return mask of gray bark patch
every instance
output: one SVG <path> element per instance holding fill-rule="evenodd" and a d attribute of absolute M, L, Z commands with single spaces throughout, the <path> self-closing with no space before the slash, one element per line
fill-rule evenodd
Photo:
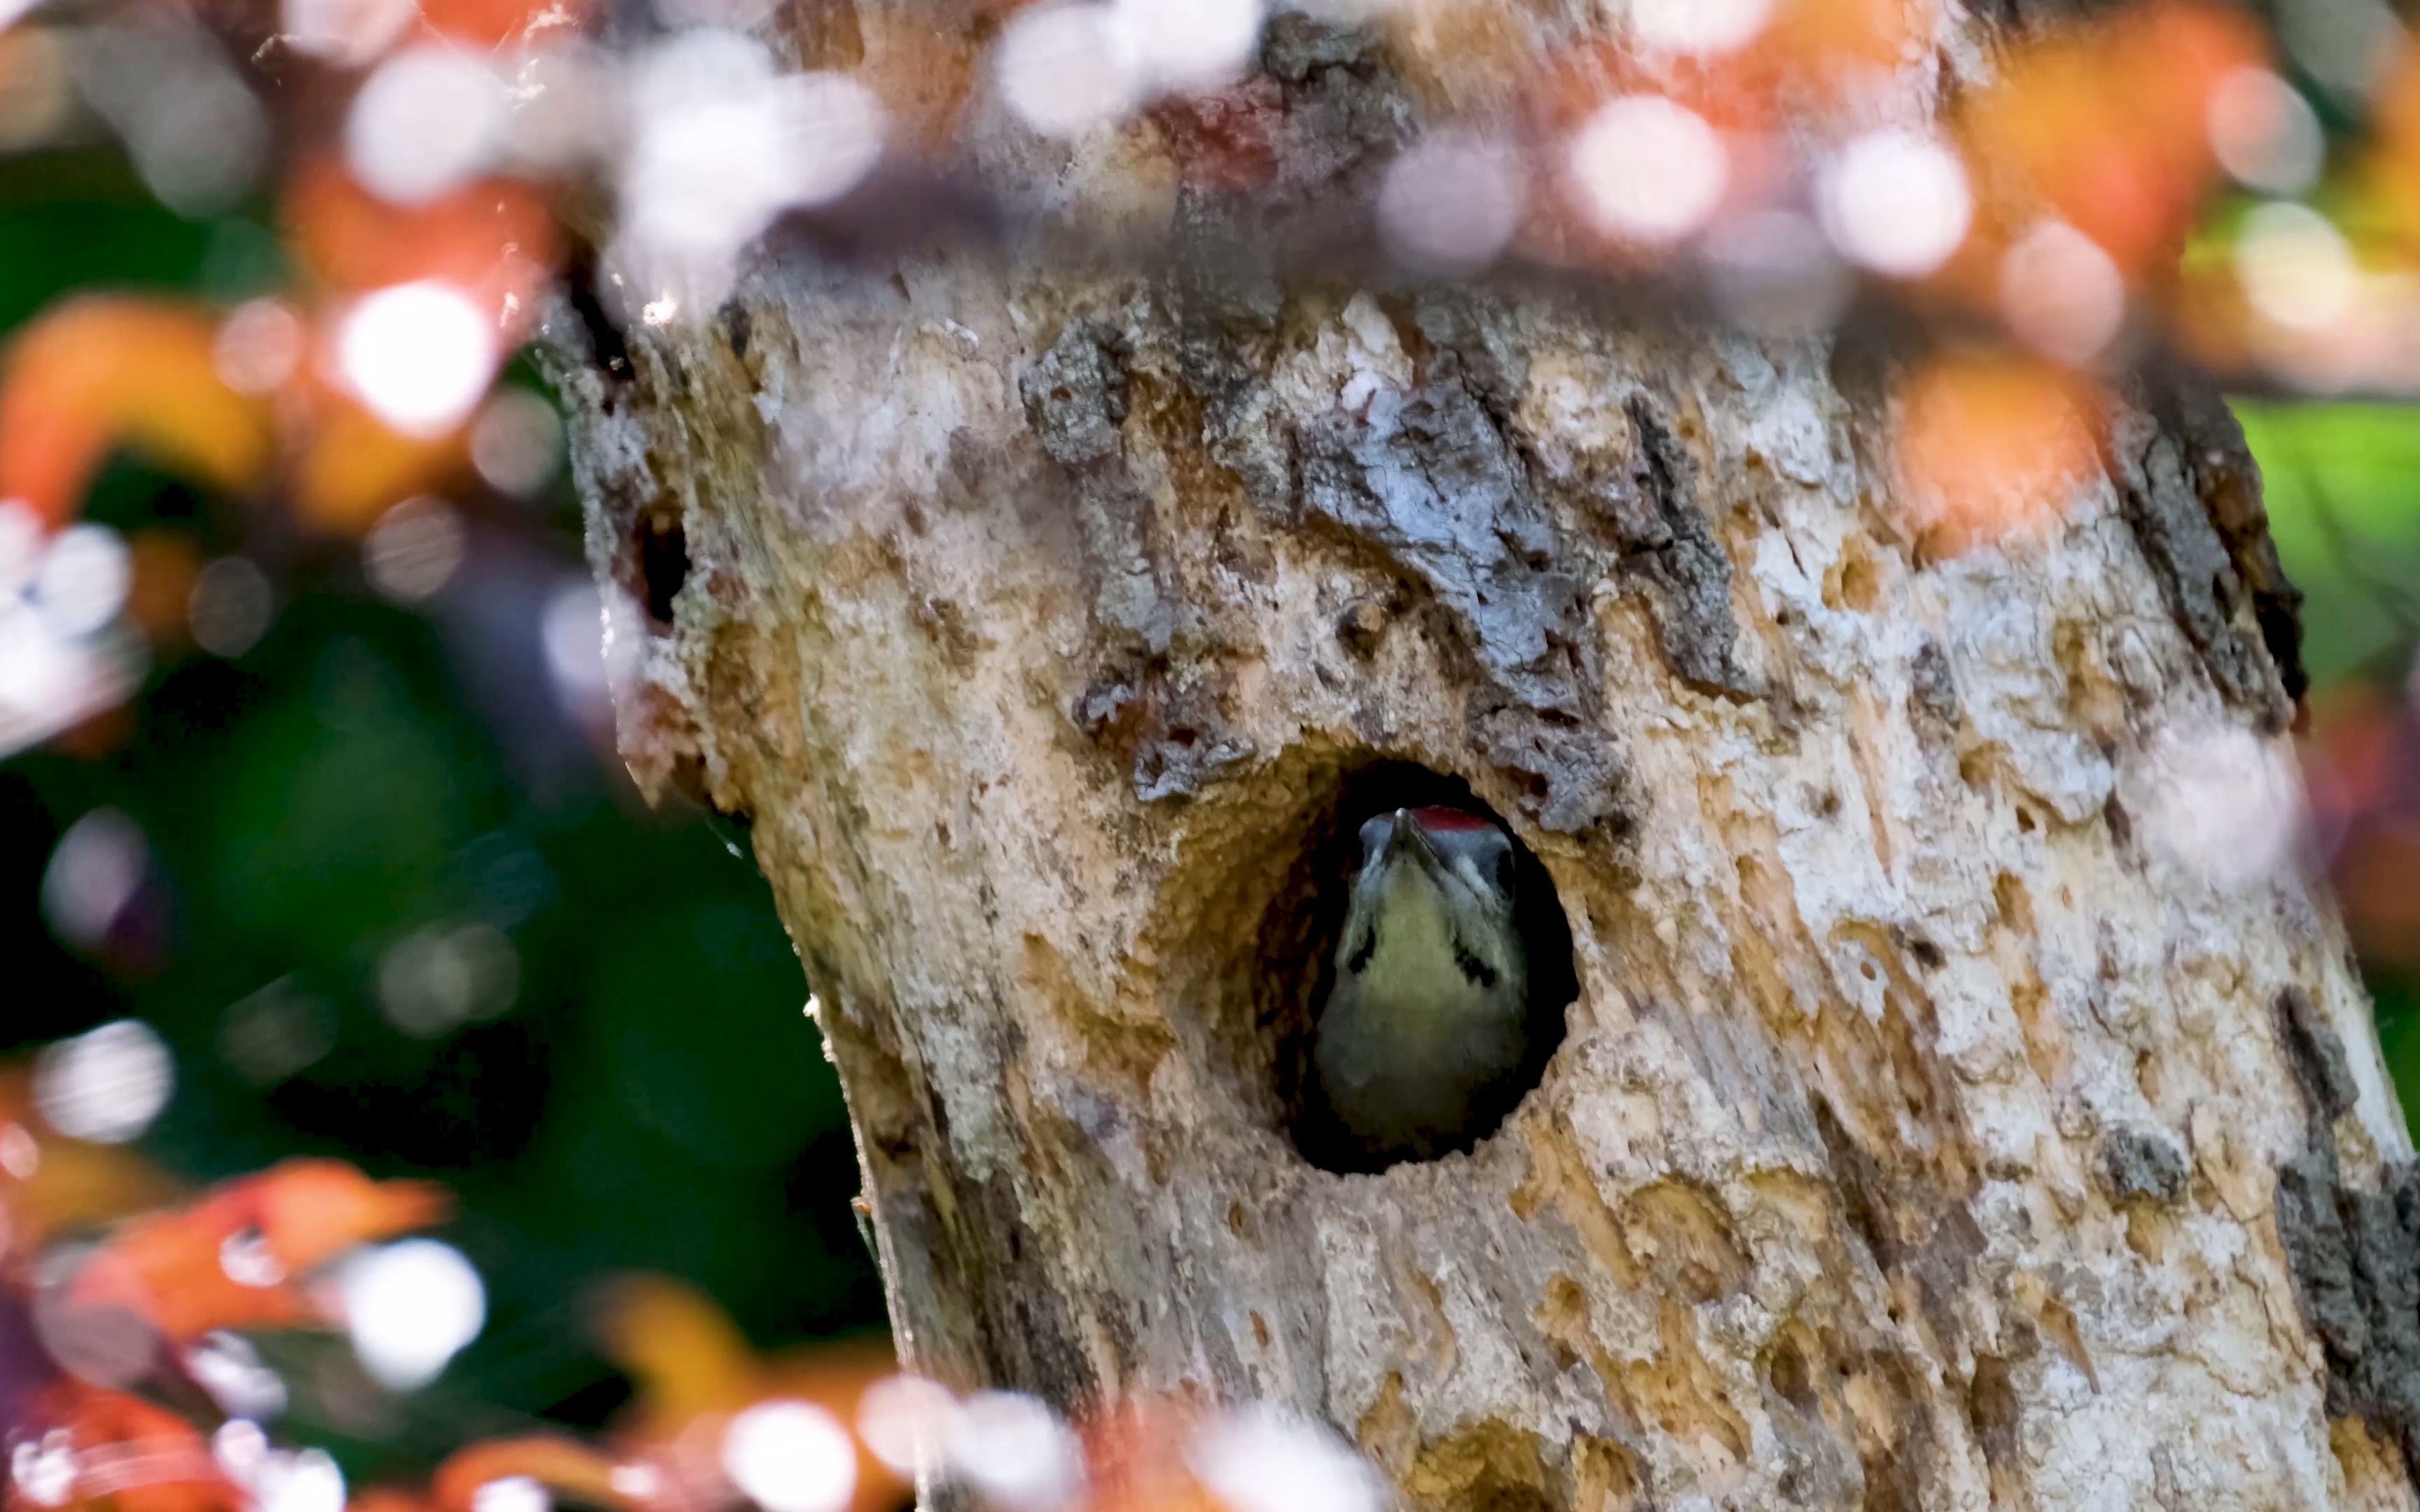
<path fill-rule="evenodd" d="M 2307 681 L 2300 656 L 2299 594 L 2285 578 L 2259 503 L 2257 473 L 2237 424 L 2213 397 L 2180 380 L 2155 384 L 2149 407 L 2164 424 L 2147 431 L 2137 449 L 2114 448 L 2109 467 L 2130 527 L 2174 614 L 2222 696 L 2253 714 L 2273 733 L 2286 728 Z M 2257 633 L 2236 623 L 2247 609 Z"/>
<path fill-rule="evenodd" d="M 1079 467 L 1104 461 L 1119 454 L 1127 405 L 1127 377 L 1113 354 L 1114 332 L 1093 321 L 1074 321 L 1019 379 L 1019 392 L 1031 426 L 1047 455 L 1066 467 Z"/>
<path fill-rule="evenodd" d="M 1927 637 L 1918 646 L 1912 660 L 1909 693 L 1911 712 L 1918 717 L 1918 728 L 1929 734 L 1945 739 L 1955 733 L 1962 717 L 1962 707 L 1947 656 L 1938 642 Z"/>
<path fill-rule="evenodd" d="M 1073 487 L 1075 522 L 1091 594 L 1093 617 L 1125 656 L 1093 680 L 1069 711 L 1072 721 L 1092 742 L 1128 752 L 1132 791 L 1144 803 L 1190 797 L 1253 754 L 1250 744 L 1228 734 L 1220 716 L 1215 678 L 1171 656 L 1182 618 L 1180 594 L 1171 589 L 1150 499 L 1128 471 L 1125 434 L 1131 385 L 1127 339 L 1105 321 L 1073 320 L 1019 379 L 1019 393 L 1030 427 L 1045 454 L 1063 471 Z"/>
<path fill-rule="evenodd" d="M 2376 1191 L 2356 1189 L 2342 1174 L 2331 1129 L 2334 1119 L 2353 1108 L 2358 1091 L 2346 1048 L 2304 989 L 2288 985 L 2276 995 L 2275 1011 L 2286 1057 L 2303 1092 L 2310 1123 L 2306 1149 L 2278 1168 L 2274 1210 L 2303 1317 L 2323 1346 L 2327 1363 L 2326 1408 L 2332 1416 L 2360 1418 L 2399 1447 L 2415 1488 L 2420 1488 L 2420 1169 L 2408 1163 L 2387 1167 Z"/>
<path fill-rule="evenodd" d="M 2108 1133 L 2103 1139 L 2100 1172 L 2104 1188 L 2116 1202 L 2150 1201 L 2174 1204 L 2185 1196 L 2187 1173 L 2182 1154 L 2166 1136 L 2133 1128 L 2118 1128 Z"/>
<path fill-rule="evenodd" d="M 2352 1109 L 2359 1096 L 2345 1045 L 2308 995 L 2301 986 L 2289 985 L 2280 990 L 2274 1002 L 2279 1031 L 2292 1069 L 2317 1120 L 2321 1124 Z M 2323 1128 L 2315 1130 L 2314 1139 L 2323 1136 Z"/>
<path fill-rule="evenodd" d="M 1591 639 L 1579 579 L 1564 564 L 1564 549 L 1543 502 L 1531 492 L 1520 460 L 1487 409 L 1459 376 L 1434 378 L 1407 393 L 1374 397 L 1366 416 L 1338 411 L 1305 425 L 1299 438 L 1300 507 L 1305 516 L 1335 525 L 1428 592 L 1483 677 L 1470 722 L 1490 760 L 1518 777 L 1523 809 L 1545 828 L 1579 833 L 1612 817 L 1619 761 L 1584 722 L 1597 698 L 1589 654 Z"/>
<path fill-rule="evenodd" d="M 2327 1408 L 2332 1416 L 2360 1418 L 2399 1447 L 2416 1487 L 2420 1485 L 2420 1176 L 2410 1164 L 2391 1168 L 2380 1191 L 2361 1191 L 2344 1182 L 2332 1147 L 2318 1142 L 2279 1168 L 2275 1205 L 2279 1235 L 2292 1270 L 2304 1319 L 2322 1343 L 2327 1362 Z"/>
<path fill-rule="evenodd" d="M 1156 654 L 1166 652 L 1176 631 L 1175 613 L 1162 582 L 1150 501 L 1129 473 L 1124 455 L 1123 431 L 1127 410 L 1127 379 L 1114 332 L 1094 321 L 1075 321 L 1019 379 L 1019 391 L 1031 426 L 1045 454 L 1065 470 L 1074 488 L 1075 521 L 1090 581 L 1094 619 L 1130 650 Z"/>
<path fill-rule="evenodd" d="M 1416 133 L 1416 112 L 1386 58 L 1377 36 L 1367 28 L 1334 24 L 1294 10 L 1272 17 L 1264 35 L 1262 67 L 1282 90 L 1283 111 L 1278 157 L 1280 199 L 1299 201 L 1326 191 L 1409 141 Z M 1334 197 L 1323 209 L 1361 220 L 1360 210 L 1348 200 Z"/>
<path fill-rule="evenodd" d="M 1480 403 L 1460 381 L 1429 382 L 1403 396 L 1378 395 L 1366 419 L 1337 411 L 1306 426 L 1302 439 L 1302 501 L 1308 513 L 1336 523 L 1425 585 L 1450 610 L 1489 679 L 1524 706 L 1577 717 L 1585 711 L 1575 656 L 1586 637 L 1578 583 L 1555 566 L 1559 548 L 1544 510 L 1528 490 L 1515 457 Z"/>
<path fill-rule="evenodd" d="M 2263 508 L 2260 472 L 2233 412 L 2209 384 L 2163 374 L 2152 396 L 2155 413 L 2180 440 L 2195 486 L 2212 527 L 2223 541 L 2287 700 L 2299 702 L 2307 688 L 2308 677 L 2302 660 L 2302 630 L 2298 616 L 2304 595 L 2287 578 Z"/>
<path fill-rule="evenodd" d="M 1624 405 L 1636 439 L 1637 461 L 1631 486 L 1603 495 L 1599 504 L 1623 554 L 1623 571 L 1654 588 L 1660 645 L 1675 674 L 1699 689 L 1745 698 L 1756 691 L 1734 657 L 1737 628 L 1730 603 L 1731 564 L 1699 502 L 1696 461 L 1645 396 L 1635 395 Z"/>

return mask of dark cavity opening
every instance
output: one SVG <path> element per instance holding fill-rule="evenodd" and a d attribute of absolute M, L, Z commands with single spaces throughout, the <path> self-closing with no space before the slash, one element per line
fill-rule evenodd
<path fill-rule="evenodd" d="M 1310 1164 L 1333 1172 L 1373 1172 L 1408 1160 L 1432 1159 L 1471 1149 L 1493 1134 L 1539 1081 L 1566 1030 L 1566 1011 L 1578 995 L 1570 926 L 1549 873 L 1513 826 L 1462 780 L 1411 763 L 1379 760 L 1343 773 L 1335 804 L 1310 817 L 1293 863 L 1260 933 L 1257 1021 L 1274 1070 L 1278 1101 L 1295 1148 Z M 1515 1068 L 1486 1086 L 1473 1101 L 1459 1134 L 1428 1141 L 1421 1150 L 1375 1150 L 1342 1121 L 1325 1097 L 1313 1057 L 1319 1019 L 1347 962 L 1340 961 L 1353 885 L 1360 864 L 1358 832 L 1365 820 L 1395 810 L 1434 806 L 1463 810 L 1502 828 L 1512 841 L 1512 887 L 1529 983 L 1525 1013 L 1526 1052 Z"/>
<path fill-rule="evenodd" d="M 607 309 L 597 285 L 598 270 L 594 253 L 582 248 L 569 259 L 562 280 L 566 299 L 586 337 L 591 364 L 618 384 L 633 377 L 626 337 Z"/>
<path fill-rule="evenodd" d="M 650 509 L 641 515 L 633 534 L 641 594 L 652 627 L 659 633 L 669 631 L 675 622 L 676 597 L 686 582 L 690 565 L 683 527 L 677 513 Z"/>

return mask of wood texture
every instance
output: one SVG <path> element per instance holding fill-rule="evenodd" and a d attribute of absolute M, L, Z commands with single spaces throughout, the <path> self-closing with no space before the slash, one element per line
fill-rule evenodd
<path fill-rule="evenodd" d="M 597 565 L 638 652 L 620 716 L 633 770 L 748 816 L 848 1092 L 903 1350 L 942 1380 L 1029 1389 L 1073 1412 L 1140 1393 L 1280 1400 L 1342 1425 L 1422 1508 L 2406 1506 L 2420 1366 L 2409 1143 L 2337 924 L 2291 865 L 2242 873 L 2242 774 L 2286 771 L 2291 602 L 2258 522 L 2252 471 L 2224 413 L 2183 384 L 2145 384 L 2049 532 L 1944 561 L 1920 551 L 1888 467 L 1884 373 L 1824 343 L 1754 343 L 1542 279 L 1439 289 L 1325 272 L 1086 269 L 961 245 L 841 271 L 767 266 L 712 322 L 627 332 L 628 374 L 600 369 L 567 312 L 553 328 Z M 1404 768 L 1466 784 L 1535 851 L 1567 910 L 1578 992 L 1544 1081 L 1476 1151 L 1360 1176 L 1318 1169 L 1289 1133 L 1305 1003 L 1316 988 L 1326 846 Z M 1170 139 L 1149 121 L 1058 163 L 1086 206 L 1147 200 Z M 1350 39 L 1293 69 L 1290 111 L 1393 86 Z M 889 54 L 881 7 L 846 30 L 871 65 Z"/>

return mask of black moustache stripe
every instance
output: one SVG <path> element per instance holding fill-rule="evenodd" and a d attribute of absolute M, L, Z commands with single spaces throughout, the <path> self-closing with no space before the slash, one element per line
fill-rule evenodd
<path fill-rule="evenodd" d="M 1482 988 L 1492 989 L 1497 981 L 1497 973 L 1494 968 L 1468 949 L 1457 938 L 1452 945 L 1453 957 L 1457 964 L 1466 977 Z"/>

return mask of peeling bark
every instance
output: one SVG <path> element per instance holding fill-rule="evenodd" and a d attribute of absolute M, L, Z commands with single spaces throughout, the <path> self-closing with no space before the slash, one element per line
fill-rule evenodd
<path fill-rule="evenodd" d="M 1420 1507 L 2407 1506 L 2420 1412 L 2420 1222 L 2408 1138 L 2333 911 L 2291 871 L 2229 882 L 2194 866 L 2163 751 L 2212 730 L 2277 742 L 2300 690 L 2292 604 L 2224 410 L 2168 378 L 2119 417 L 2106 462 L 2045 536 L 1928 562 L 1896 509 L 1882 412 L 1817 344 L 1752 343 L 1540 278 L 1456 291 L 1321 270 L 1084 270 L 944 246 L 840 274 L 767 265 L 714 322 L 594 335 L 567 307 L 553 329 L 598 573 L 640 608 L 613 626 L 640 643 L 621 732 L 634 772 L 747 813 L 848 1092 L 902 1350 L 942 1380 L 1029 1389 L 1075 1412 L 1140 1393 L 1276 1399 L 1342 1425 Z M 1299 1056 L 1333 924 L 1332 838 L 1404 780 L 1458 783 L 1507 818 L 1550 876 L 1568 919 L 1576 988 L 1563 1041 L 1503 1129 L 1469 1152 L 1357 1176 L 1319 1169 L 1294 1142 Z M 1410 92 L 1362 39 L 1285 20 L 1258 79 L 1289 236 L 1319 227 L 1319 193 L 1407 131 Z M 1146 184 L 1195 121 L 1140 123 L 1075 195 Z M 848 34 L 877 67 L 889 8 L 865 4 Z M 1216 208 L 1178 193 L 1166 213 L 1198 230 Z"/>

